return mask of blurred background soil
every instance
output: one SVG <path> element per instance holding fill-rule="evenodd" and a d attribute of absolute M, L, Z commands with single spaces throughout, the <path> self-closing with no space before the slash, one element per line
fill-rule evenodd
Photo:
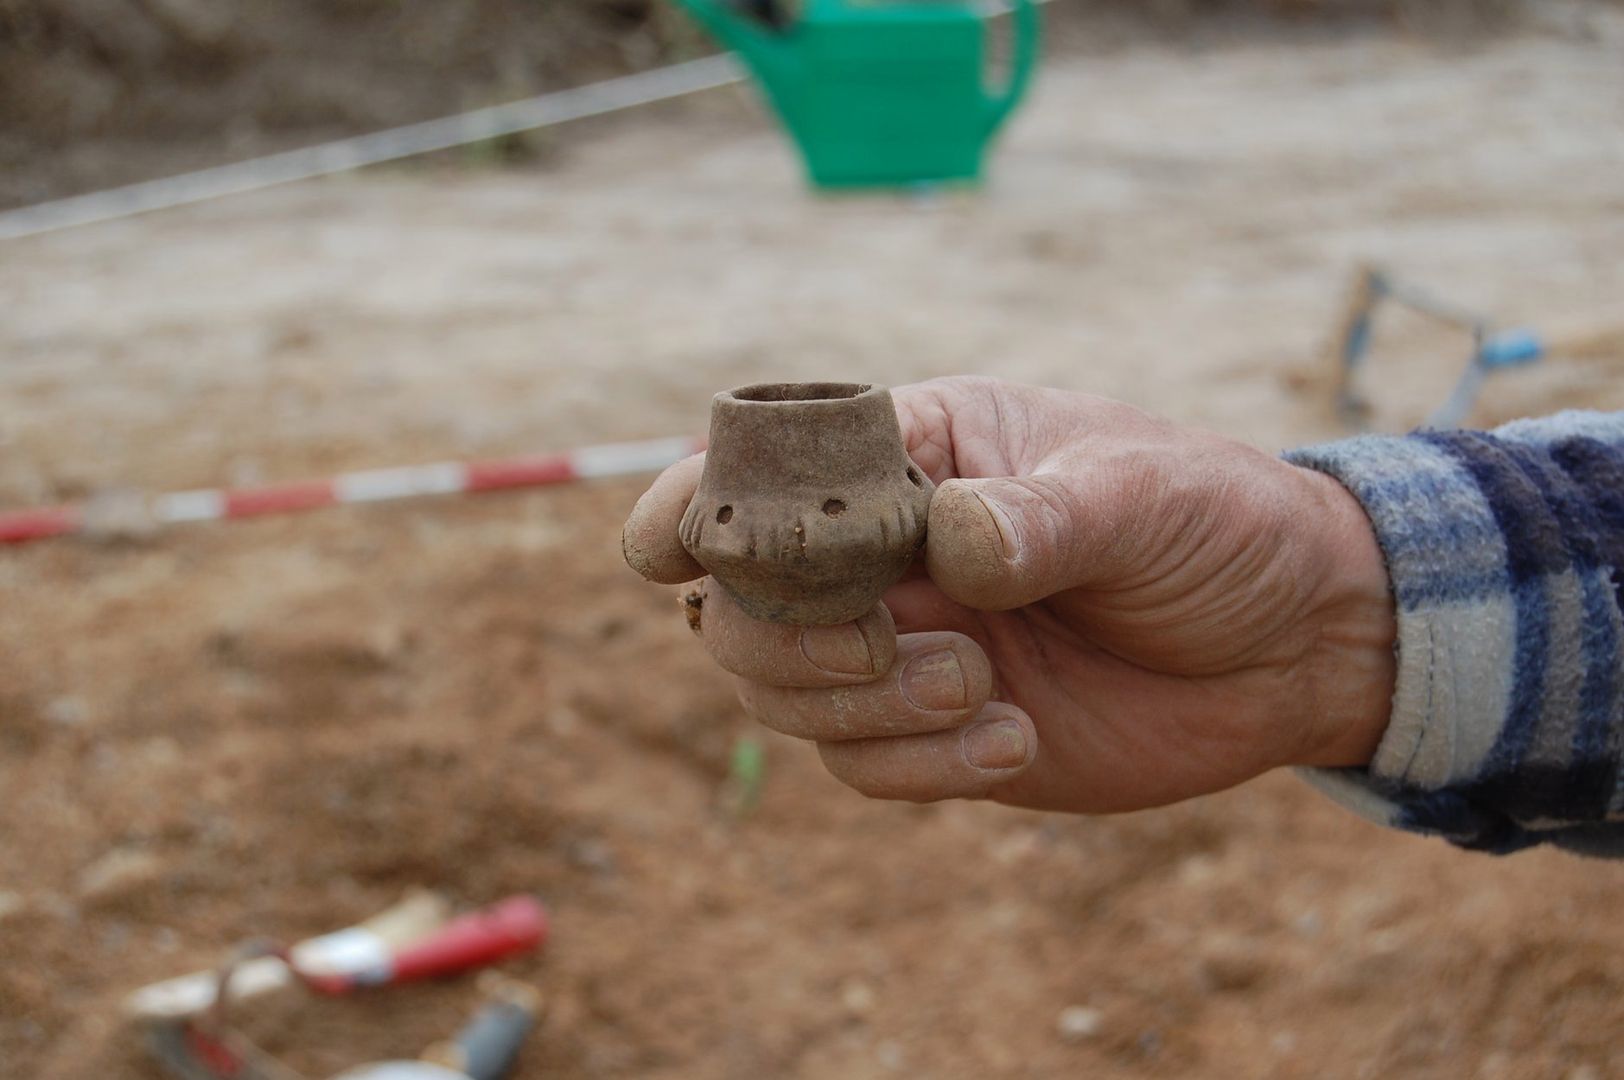
<path fill-rule="evenodd" d="M 712 51 L 708 42 L 668 3 L 650 0 L 250 0 L 221 5 L 200 0 L 0 0 L 0 206 L 24 203 L 456 112 Z M 1097 0 L 1052 8 L 1051 21 L 1072 49 L 1111 50 L 1128 41 L 1172 35 L 1188 39 L 1304 28 L 1391 29 L 1441 40 L 1457 40 L 1514 25 L 1524 13 L 1517 0 L 1161 0 Z M 532 158 L 546 155 L 548 134 L 515 137 L 494 148 L 497 153 Z"/>
<path fill-rule="evenodd" d="M 749 725 L 685 628 L 673 591 L 641 583 L 620 563 L 618 529 L 640 481 L 179 529 L 145 542 L 64 541 L 0 552 L 0 1074 L 49 1080 L 156 1077 L 117 1020 L 117 999 L 141 983 L 207 965 L 245 937 L 298 938 L 359 920 L 424 884 L 472 905 L 535 890 L 555 911 L 553 944 L 508 969 L 542 987 L 551 1008 L 521 1077 L 1458 1077 L 1596 1080 L 1623 1075 L 1624 868 L 1545 851 L 1497 860 L 1367 826 L 1282 774 L 1176 808 L 1095 821 L 968 805 L 870 804 L 826 778 L 809 749 L 765 734 L 768 776 L 755 814 L 728 810 L 727 755 Z M 1274 449 L 1336 435 L 1326 348 L 1354 265 L 1373 258 L 1466 304 L 1579 345 L 1490 386 L 1476 423 L 1571 406 L 1623 408 L 1624 25 L 1609 5 L 1318 5 L 1171 5 L 1061 13 L 1050 64 L 977 194 L 815 198 L 747 90 L 730 90 L 553 132 L 495 156 L 451 155 L 0 246 L 0 508 L 109 492 L 290 480 L 341 470 L 701 432 L 714 390 L 761 378 L 912 379 L 973 371 L 1107 394 Z M 0 198 L 23 202 L 508 98 L 699 52 L 698 38 L 642 3 L 0 3 Z M 314 1077 L 368 1059 L 410 1055 L 455 1028 L 476 997 L 467 980 L 342 1001 L 283 1000 L 246 1018 L 259 1040 Z M 1413 426 L 1448 388 L 1465 343 L 1412 318 L 1385 318 L 1371 384 L 1381 428 Z"/>

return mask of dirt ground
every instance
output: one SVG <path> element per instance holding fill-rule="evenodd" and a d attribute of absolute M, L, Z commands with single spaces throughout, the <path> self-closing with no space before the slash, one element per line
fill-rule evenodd
<path fill-rule="evenodd" d="M 27 203 L 418 120 L 620 73 L 700 46 L 699 36 L 671 5 L 643 0 L 463 0 L 453 6 L 428 0 L 298 0 L 220 5 L 194 0 L 0 0 L 0 205 Z M 510 143 L 512 149 L 543 150 L 538 140 Z"/>
<path fill-rule="evenodd" d="M 1110 819 L 1059 818 L 972 804 L 920 807 L 866 802 L 825 777 L 809 749 L 766 735 L 767 783 L 753 815 L 730 814 L 724 794 L 729 747 L 750 728 L 685 628 L 672 591 L 642 584 L 619 562 L 618 525 L 641 484 L 620 481 L 530 494 L 421 502 L 172 532 L 149 543 L 56 542 L 0 552 L 0 1074 L 49 1080 L 155 1077 L 112 1011 L 129 988 L 214 961 L 230 944 L 257 934 L 292 939 L 358 920 L 425 884 L 470 905 L 533 890 L 552 906 L 553 943 L 507 970 L 540 986 L 551 1008 L 520 1077 L 1460 1077 L 1595 1080 L 1624 1075 L 1624 868 L 1545 851 L 1498 860 L 1366 826 L 1283 774 L 1177 808 Z M 979 195 L 817 199 L 803 192 L 784 147 L 744 92 L 727 92 L 561 133 L 548 171 L 467 172 L 423 166 L 376 171 L 8 245 L 0 253 L 0 506 L 20 506 L 122 487 L 153 491 L 701 431 L 712 391 L 759 378 L 844 377 L 896 382 L 966 370 L 1106 393 L 1273 448 L 1335 436 L 1323 354 L 1353 265 L 1371 258 L 1496 317 L 1589 345 L 1492 385 L 1480 422 L 1573 405 L 1624 407 L 1617 338 L 1624 287 L 1624 30 L 1616 16 L 1553 5 L 1546 21 L 1460 51 L 1374 35 L 1190 48 L 1148 46 L 1050 65 Z M 410 1055 L 455 1027 L 476 996 L 466 979 L 345 1001 L 285 1001 L 249 1017 L 258 1038 L 311 1076 L 371 1058 Z M 1413 319 L 1385 322 L 1375 388 L 1382 427 L 1412 425 L 1440 395 L 1463 346 Z"/>

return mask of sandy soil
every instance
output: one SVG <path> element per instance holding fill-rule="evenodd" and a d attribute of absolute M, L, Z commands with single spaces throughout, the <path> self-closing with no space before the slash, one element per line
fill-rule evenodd
<path fill-rule="evenodd" d="M 152 1077 L 111 1009 L 128 988 L 205 963 L 247 935 L 301 936 L 364 917 L 415 884 L 437 885 L 467 904 L 534 889 L 556 912 L 554 945 L 510 969 L 544 988 L 552 1013 L 528 1052 L 522 1077 L 1618 1077 L 1624 1004 L 1623 868 L 1541 851 L 1499 861 L 1364 825 L 1282 775 L 1179 808 L 1107 820 L 1053 818 L 974 804 L 916 808 L 864 802 L 825 777 L 806 748 L 768 737 L 768 781 L 756 814 L 731 816 L 722 797 L 729 745 L 748 726 L 688 635 L 671 592 L 640 583 L 619 562 L 617 526 L 639 485 L 615 485 L 366 509 L 172 533 L 147 545 L 53 542 L 0 557 L 0 1072 L 21 1078 Z M 1546 28 L 1451 55 L 1379 38 L 1175 51 L 1147 47 L 1050 69 L 980 196 L 814 199 L 802 192 L 783 147 L 746 98 L 727 93 L 560 135 L 560 165 L 545 173 L 374 172 L 11 245 L 0 251 L 0 505 L 26 505 L 121 486 L 154 490 L 701 430 L 710 392 L 751 378 L 839 376 L 893 381 L 973 370 L 1110 394 L 1274 448 L 1333 435 L 1322 354 L 1354 262 L 1371 257 L 1495 316 L 1603 343 L 1494 386 L 1481 420 L 1583 404 L 1624 407 L 1609 324 L 1624 284 L 1624 77 L 1616 22 L 1587 37 L 1557 18 Z M 313 1075 L 370 1058 L 411 1054 L 456 1025 L 475 992 L 459 981 L 338 1003 L 287 1002 L 253 1019 L 264 1042 Z M 1376 386 L 1383 426 L 1413 424 L 1434 401 L 1461 346 L 1412 320 L 1391 321 Z"/>

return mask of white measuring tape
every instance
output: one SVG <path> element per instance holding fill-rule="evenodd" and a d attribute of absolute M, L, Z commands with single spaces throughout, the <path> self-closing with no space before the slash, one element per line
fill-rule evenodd
<path fill-rule="evenodd" d="M 601 115 L 740 82 L 746 77 L 730 53 L 714 56 L 456 115 L 164 178 L 0 212 L 0 240 L 15 239 L 304 180 L 571 121 Z"/>

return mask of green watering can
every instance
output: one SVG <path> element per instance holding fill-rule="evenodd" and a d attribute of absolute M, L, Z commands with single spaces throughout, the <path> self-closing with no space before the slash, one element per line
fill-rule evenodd
<path fill-rule="evenodd" d="M 973 0 L 808 0 L 794 19 L 784 16 L 779 0 L 677 0 L 713 34 L 745 59 L 799 145 L 813 183 L 823 187 L 893 186 L 980 178 L 986 146 L 1023 95 L 1036 63 L 1040 22 L 1032 0 L 1014 0 L 1014 53 L 1006 86 L 994 93 L 986 88 L 986 26 L 982 7 Z M 732 5 L 747 2 L 754 15 Z"/>

